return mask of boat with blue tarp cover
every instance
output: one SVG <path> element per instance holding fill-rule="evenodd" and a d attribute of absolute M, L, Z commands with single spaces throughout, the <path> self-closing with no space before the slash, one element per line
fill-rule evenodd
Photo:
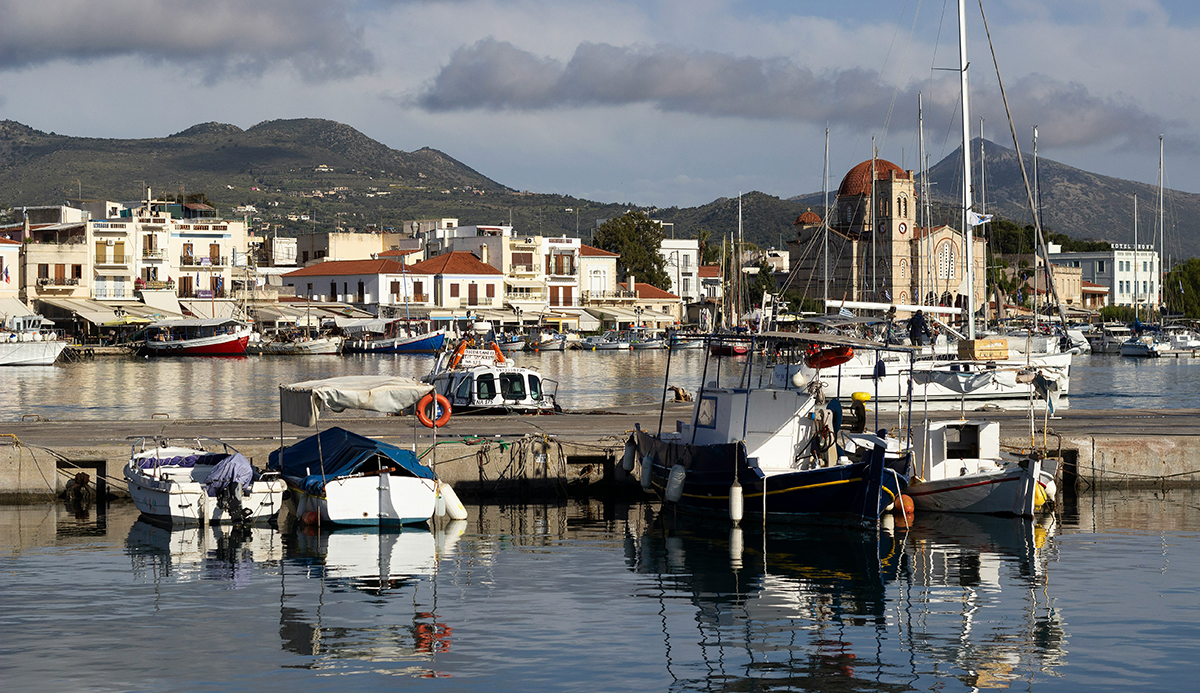
<path fill-rule="evenodd" d="M 413 524 L 428 521 L 437 509 L 455 519 L 465 519 L 467 513 L 448 484 L 439 481 L 434 470 L 423 464 L 413 452 L 335 427 L 271 453 L 268 468 L 281 474 L 291 491 L 290 508 L 304 524 L 330 523 L 356 525 Z M 432 386 L 410 379 L 386 376 L 344 376 L 280 386 L 280 421 L 306 427 L 318 425 L 320 410 L 342 411 L 356 409 L 395 414 L 415 408 L 433 391 Z"/>

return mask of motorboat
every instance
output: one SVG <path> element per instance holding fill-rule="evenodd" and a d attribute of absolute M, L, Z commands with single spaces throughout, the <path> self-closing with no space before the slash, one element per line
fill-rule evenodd
<path fill-rule="evenodd" d="M 221 446 L 220 451 L 208 451 L 197 441 L 189 447 L 169 441 L 144 437 L 133 443 L 129 460 L 124 469 L 130 495 L 136 507 L 145 517 L 171 524 L 240 523 L 268 521 L 280 510 L 286 485 L 278 474 L 258 472 L 243 455 L 227 444 L 217 441 Z"/>
<path fill-rule="evenodd" d="M 430 374 L 421 379 L 431 384 L 436 393 L 446 398 L 452 410 L 457 413 L 518 413 L 547 414 L 561 411 L 556 402 L 558 382 L 543 377 L 537 369 L 519 366 L 509 356 L 505 356 L 494 342 L 487 348 L 473 348 L 471 339 L 463 339 L 454 350 L 444 350 L 439 356 Z"/>
<path fill-rule="evenodd" d="M 247 346 L 247 353 L 259 355 L 335 355 L 341 353 L 344 340 L 342 336 L 329 334 L 281 333 L 273 335 L 267 339 L 251 339 Z"/>
<path fill-rule="evenodd" d="M 450 487 L 408 450 L 334 426 L 270 454 L 268 468 L 283 477 L 291 494 L 289 510 L 304 524 L 395 525 L 422 523 L 432 518 L 440 496 L 451 519 L 465 519 L 465 511 Z M 410 379 L 385 376 L 344 376 L 280 386 L 281 421 L 302 426 L 316 426 L 320 410 L 362 409 L 387 413 L 400 413 L 418 406 L 433 392 L 431 386 Z"/>
<path fill-rule="evenodd" d="M 165 320 L 150 324 L 145 331 L 144 353 L 153 356 L 224 356 L 245 354 L 251 331 L 249 324 L 234 318 L 215 318 L 211 319 L 191 319 Z"/>
<path fill-rule="evenodd" d="M 1126 325 L 1122 323 L 1105 323 L 1092 330 L 1088 335 L 1092 353 L 1118 354 L 1121 350 L 1121 346 L 1133 336 L 1132 330 Z"/>
<path fill-rule="evenodd" d="M 833 443 L 837 414 L 823 405 L 819 387 L 798 378 L 782 384 L 771 383 L 763 387 L 704 387 L 697 393 L 689 422 L 678 422 L 674 431 L 652 434 L 638 427 L 627 445 L 624 466 L 629 471 L 639 460 L 642 485 L 679 509 L 713 517 L 740 519 L 740 515 L 794 523 L 846 524 L 874 529 L 908 483 L 907 456 L 897 466 L 887 466 L 887 444 L 863 445 L 858 460 L 841 455 Z M 816 343 L 820 349 L 842 349 L 869 344 L 862 341 L 820 334 L 770 332 L 755 337 L 778 343 Z"/>
<path fill-rule="evenodd" d="M 512 335 L 500 334 L 495 336 L 493 341 L 503 353 L 514 353 L 524 350 L 527 342 L 525 336 L 514 334 Z"/>
<path fill-rule="evenodd" d="M 601 335 L 595 335 L 587 337 L 580 341 L 579 348 L 590 351 L 600 351 L 627 350 L 631 349 L 631 343 L 627 335 L 617 331 L 610 330 Z"/>
<path fill-rule="evenodd" d="M 1194 331 L 1182 325 L 1168 325 L 1163 327 L 1164 338 L 1169 337 L 1170 340 L 1169 349 L 1177 351 L 1200 350 L 1200 336 Z"/>
<path fill-rule="evenodd" d="M 1119 354 L 1124 357 L 1145 358 L 1154 358 L 1160 356 L 1161 352 L 1169 349 L 1169 343 L 1160 342 L 1153 334 L 1143 334 L 1132 336 L 1121 344 Z"/>
<path fill-rule="evenodd" d="M 20 316 L 13 316 L 4 321 L 4 325 L 0 330 L 0 366 L 27 366 L 50 365 L 56 362 L 68 344 L 55 333 L 42 328 L 47 321 L 40 315 L 29 314 Z"/>
<path fill-rule="evenodd" d="M 527 351 L 537 352 L 546 351 L 564 351 L 566 347 L 567 341 L 565 335 L 551 330 L 542 330 L 526 338 L 524 349 Z"/>
<path fill-rule="evenodd" d="M 636 329 L 632 331 L 630 342 L 631 349 L 636 350 L 659 349 L 667 348 L 667 339 L 664 333 L 645 330 L 646 329 Z"/>
<path fill-rule="evenodd" d="M 435 353 L 441 348 L 448 333 L 442 328 L 434 329 L 432 321 L 395 319 L 372 321 L 361 330 L 361 334 L 356 338 L 345 341 L 342 349 L 348 353 Z"/>
<path fill-rule="evenodd" d="M 993 421 L 952 420 L 948 421 L 927 421 L 921 438 L 916 444 L 918 477 L 913 479 L 907 491 L 918 511 L 957 512 L 1032 517 L 1055 495 L 1056 462 L 1031 456 L 1010 460 L 1001 455 L 999 439 L 1000 423 Z"/>

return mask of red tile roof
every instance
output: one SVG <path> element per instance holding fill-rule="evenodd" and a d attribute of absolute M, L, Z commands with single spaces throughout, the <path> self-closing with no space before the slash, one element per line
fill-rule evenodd
<path fill-rule="evenodd" d="M 501 271 L 490 265 L 481 261 L 472 253 L 464 251 L 452 251 L 415 264 L 410 267 L 409 271 L 414 273 L 436 275 L 452 274 L 461 275 L 502 275 Z"/>
<path fill-rule="evenodd" d="M 678 300 L 679 297 L 668 292 L 653 286 L 647 283 L 639 283 L 635 282 L 635 289 L 640 299 L 671 299 Z"/>
<path fill-rule="evenodd" d="M 821 224 L 822 220 L 820 216 L 810 210 L 809 210 L 799 215 L 793 225 L 814 225 Z"/>
<path fill-rule="evenodd" d="M 720 265 L 701 265 L 698 269 L 698 276 L 702 278 L 717 278 L 721 276 Z"/>
<path fill-rule="evenodd" d="M 1081 280 L 1081 289 L 1088 290 L 1086 289 L 1102 290 L 1105 292 L 1109 292 L 1109 287 L 1104 285 L 1091 282 L 1086 280 Z"/>
<path fill-rule="evenodd" d="M 871 174 L 873 164 L 876 180 L 888 180 L 894 177 L 900 179 L 909 179 L 908 173 L 894 163 L 877 158 L 873 161 L 867 160 L 852 168 L 845 176 L 837 192 L 837 196 L 852 195 L 869 195 L 871 191 Z"/>
<path fill-rule="evenodd" d="M 585 244 L 581 244 L 580 249 L 580 256 L 587 257 L 619 257 L 619 254 L 607 251 L 591 246 Z"/>
<path fill-rule="evenodd" d="M 384 259 L 374 260 L 350 260 L 322 262 L 287 273 L 281 276 L 288 277 L 311 276 L 337 276 L 383 274 L 418 273 L 411 267 L 406 269 L 399 263 L 393 260 Z"/>

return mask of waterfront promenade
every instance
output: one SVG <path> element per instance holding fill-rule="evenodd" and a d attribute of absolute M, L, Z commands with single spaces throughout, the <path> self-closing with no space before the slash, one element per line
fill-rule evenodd
<path fill-rule="evenodd" d="M 637 484 L 619 469 L 624 441 L 637 424 L 650 431 L 659 430 L 659 405 L 621 406 L 554 416 L 458 416 L 437 433 L 436 471 L 465 495 L 479 497 L 500 494 L 558 495 L 570 490 L 634 490 Z M 226 441 L 264 468 L 270 451 L 305 437 L 316 432 L 269 419 L 168 419 L 97 421 L 28 420 L 0 426 L 0 498 L 33 500 L 53 495 L 81 468 L 96 477 L 107 477 L 110 491 L 125 493 L 121 472 L 133 441 L 142 436 L 190 439 L 202 436 Z M 1048 433 L 1042 433 L 1043 418 L 1037 418 L 1035 441 L 1031 440 L 1028 415 L 1020 411 L 967 411 L 967 418 L 1001 421 L 1004 447 L 1014 451 L 1045 444 L 1051 456 L 1062 454 L 1062 486 L 1164 486 L 1200 484 L 1200 410 L 1122 409 L 1118 410 L 1068 410 L 1049 420 Z M 337 425 L 424 453 L 434 441 L 431 429 L 415 425 L 412 417 L 372 417 L 329 415 L 321 420 L 321 429 Z M 674 430 L 677 420 L 688 418 L 691 404 L 669 403 L 662 417 L 664 430 Z M 896 412 L 880 412 L 880 427 L 896 428 Z M 958 418 L 958 411 L 930 412 L 933 418 Z"/>

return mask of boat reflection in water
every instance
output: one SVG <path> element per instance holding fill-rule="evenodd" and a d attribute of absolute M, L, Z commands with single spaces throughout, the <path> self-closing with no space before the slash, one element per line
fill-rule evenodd
<path fill-rule="evenodd" d="M 306 666 L 330 673 L 359 673 L 362 665 L 349 663 L 349 659 L 385 664 L 389 675 L 436 677 L 445 675 L 431 668 L 434 655 L 450 651 L 454 629 L 440 618 L 437 611 L 436 584 L 439 561 L 453 555 L 456 542 L 466 529 L 466 521 L 452 521 L 432 532 L 423 527 L 368 527 L 319 532 L 307 527 L 289 538 L 287 585 L 281 601 L 279 633 L 283 649 L 313 660 Z M 381 598 L 368 601 L 346 598 L 346 592 L 361 592 Z"/>
<path fill-rule="evenodd" d="M 132 561 L 135 574 L 158 581 L 168 577 L 179 581 L 196 580 L 217 580 L 230 582 L 234 589 L 247 586 L 256 570 L 256 565 L 280 561 L 283 556 L 283 543 L 277 530 L 266 526 L 249 526 L 211 525 L 185 527 L 149 522 L 142 518 L 133 523 L 126 540 L 126 550 Z"/>
<path fill-rule="evenodd" d="M 968 687 L 1024 687 L 1065 663 L 1066 628 L 1047 593 L 1047 564 L 1053 551 L 1053 521 L 940 514 L 916 518 L 913 527 L 873 532 L 794 527 L 769 529 L 765 544 L 758 528 L 665 529 L 664 516 L 640 537 L 627 536 L 626 557 L 631 570 L 652 576 L 654 588 L 644 587 L 637 596 L 659 601 L 666 666 L 679 689 L 738 690 L 753 688 L 799 690 L 933 690 L 956 678 Z"/>

